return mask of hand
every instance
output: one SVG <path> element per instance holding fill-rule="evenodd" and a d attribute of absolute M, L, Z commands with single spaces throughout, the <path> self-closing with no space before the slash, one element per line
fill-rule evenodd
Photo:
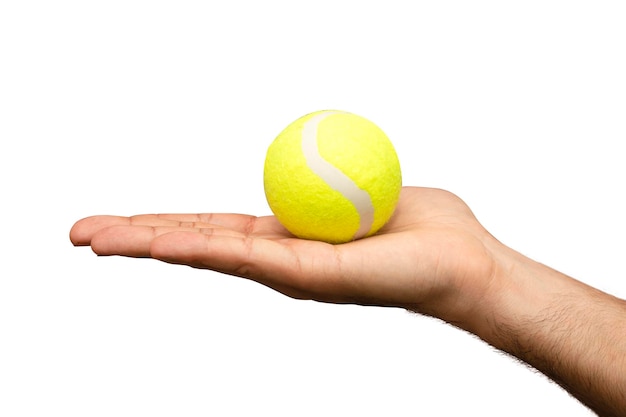
<path fill-rule="evenodd" d="M 466 204 L 451 193 L 436 189 L 404 187 L 394 217 L 377 235 L 345 244 L 335 245 L 293 238 L 273 216 L 264 217 L 236 214 L 177 214 L 143 215 L 130 217 L 100 216 L 86 218 L 76 223 L 69 234 L 74 245 L 90 245 L 96 254 L 155 258 L 166 262 L 213 270 L 254 280 L 292 297 L 328 302 L 401 307 L 442 318 L 451 322 L 459 322 L 470 313 L 475 300 L 479 299 L 489 284 L 496 267 L 489 249 L 496 241 L 478 222 Z"/>
<path fill-rule="evenodd" d="M 626 416 L 626 336 L 626 302 L 604 293 L 534 261 L 501 244 L 480 225 L 468 207 L 454 194 L 435 189 L 404 187 L 394 216 L 377 235 L 345 244 L 335 245 L 293 238 L 274 218 L 235 214 L 187 214 L 143 215 L 130 217 L 96 216 L 77 221 L 69 234 L 75 245 L 90 245 L 97 254 L 155 258 L 167 262 L 214 270 L 254 280 L 292 297 L 328 302 L 401 307 L 440 318 L 477 335 L 495 347 L 508 352 L 538 369 L 603 416 Z"/>

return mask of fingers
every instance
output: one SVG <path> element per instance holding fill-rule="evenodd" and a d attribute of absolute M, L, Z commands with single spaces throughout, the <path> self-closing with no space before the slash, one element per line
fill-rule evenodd
<path fill-rule="evenodd" d="M 134 226 L 167 227 L 191 229 L 198 229 L 219 228 L 228 229 L 245 234 L 253 234 L 261 236 L 284 236 L 289 235 L 284 229 L 272 216 L 264 217 L 258 217 L 242 214 L 150 214 L 127 217 L 117 216 L 96 216 L 88 217 L 77 222 L 70 231 L 70 241 L 77 246 L 90 245 L 93 237 L 106 228 L 118 226 Z"/>
<path fill-rule="evenodd" d="M 241 214 L 160 214 L 127 217 L 115 216 L 93 216 L 78 221 L 70 230 L 70 239 L 74 245 L 89 245 L 97 255 L 119 255 L 133 257 L 151 257 L 167 262 L 214 270 L 232 275 L 249 278 L 295 298 L 317 299 L 327 301 L 337 301 L 336 253 L 332 245 L 295 239 L 287 232 L 273 216 L 257 217 Z"/>
<path fill-rule="evenodd" d="M 90 244 L 93 251 L 99 255 L 122 255 L 132 257 L 148 257 L 150 252 L 149 248 L 152 240 L 164 229 L 150 226 L 139 226 L 131 227 L 130 226 L 110 226 L 98 231 L 90 240 Z"/>
<path fill-rule="evenodd" d="M 119 216 L 93 216 L 80 220 L 74 224 L 70 231 L 70 241 L 76 246 L 82 246 L 89 245 L 94 234 L 100 230 L 111 226 L 118 225 L 129 224 L 128 218 Z"/>
<path fill-rule="evenodd" d="M 96 254 L 104 256 L 113 255 L 118 255 L 132 257 L 151 257 L 151 245 L 156 238 L 162 235 L 175 232 L 183 232 L 187 234 L 204 234 L 208 235 L 214 233 L 215 228 L 185 227 L 157 226 L 126 226 L 125 225 L 108 227 L 97 232 L 92 238 L 90 244 L 92 249 Z M 237 232 L 224 229 L 221 233 L 225 235 L 232 235 L 236 236 L 241 234 Z"/>

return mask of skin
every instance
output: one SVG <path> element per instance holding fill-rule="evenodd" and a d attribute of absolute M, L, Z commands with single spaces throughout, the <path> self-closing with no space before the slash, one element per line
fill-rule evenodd
<path fill-rule="evenodd" d="M 272 216 L 260 217 L 238 214 L 168 214 L 125 217 L 113 216 L 94 216 L 77 221 L 70 233 L 70 240 L 77 246 L 89 245 L 99 255 L 149 257 L 170 263 L 208 269 L 253 280 L 294 298 L 325 302 L 398 307 L 437 317 L 478 336 L 488 343 L 522 360 L 550 377 L 582 402 L 602 416 L 626 416 L 626 302 L 589 286 L 524 256 L 499 242 L 477 220 L 467 205 L 455 195 L 439 189 L 404 187 L 394 216 L 377 235 L 345 244 L 335 245 L 293 238 Z"/>

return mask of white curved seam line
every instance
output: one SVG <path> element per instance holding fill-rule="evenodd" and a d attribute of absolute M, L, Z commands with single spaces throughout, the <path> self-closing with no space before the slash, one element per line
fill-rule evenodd
<path fill-rule="evenodd" d="M 343 112 L 333 111 L 329 111 L 320 113 L 312 117 L 304 124 L 302 132 L 302 150 L 309 168 L 332 188 L 339 192 L 353 204 L 359 215 L 359 228 L 352 239 L 358 239 L 365 236 L 369 232 L 372 227 L 374 219 L 374 208 L 370 196 L 368 192 L 360 188 L 346 175 L 340 170 L 322 157 L 319 152 L 317 137 L 319 123 L 325 118 L 334 114 L 340 114 Z"/>

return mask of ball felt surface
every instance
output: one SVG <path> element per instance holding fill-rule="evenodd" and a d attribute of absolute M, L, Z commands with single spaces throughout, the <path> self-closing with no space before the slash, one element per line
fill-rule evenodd
<path fill-rule="evenodd" d="M 371 121 L 357 115 L 341 111 L 327 110 L 308 114 L 294 121 L 281 132 L 268 148 L 264 170 L 264 186 L 268 204 L 279 221 L 294 235 L 301 238 L 325 241 L 331 243 L 342 243 L 374 234 L 387 222 L 393 213 L 398 200 L 401 186 L 401 174 L 399 161 L 393 145 L 383 131 Z"/>

